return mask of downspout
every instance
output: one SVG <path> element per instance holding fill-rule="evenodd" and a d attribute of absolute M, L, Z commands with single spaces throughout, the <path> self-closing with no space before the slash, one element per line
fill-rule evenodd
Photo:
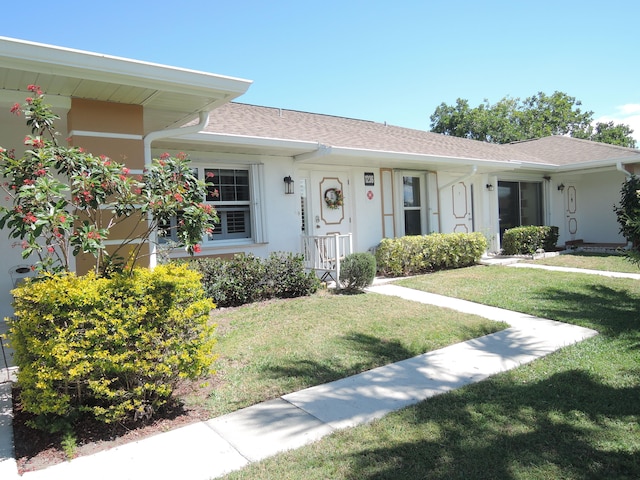
<path fill-rule="evenodd" d="M 633 175 L 625 169 L 622 165 L 622 161 L 621 163 L 620 161 L 616 163 L 616 169 L 621 172 L 625 174 L 626 178 L 627 179 L 628 179 Z"/>
<path fill-rule="evenodd" d="M 144 146 L 144 152 L 145 166 L 151 165 L 152 158 L 151 155 L 151 143 L 156 140 L 162 138 L 176 137 L 188 134 L 196 133 L 206 128 L 209 122 L 209 111 L 199 111 L 199 121 L 197 124 L 189 126 L 151 132 L 144 136 L 143 140 Z"/>
<path fill-rule="evenodd" d="M 157 139 L 173 137 L 177 137 L 188 134 L 196 133 L 206 128 L 209 122 L 209 111 L 199 111 L 199 121 L 197 124 L 184 127 L 155 131 L 149 133 L 143 137 L 144 155 L 144 162 L 145 168 L 149 167 L 152 162 L 151 147 L 151 143 Z M 150 247 L 149 266 L 152 270 L 157 264 L 157 253 L 156 249 L 157 237 L 156 232 L 152 232 Z"/>

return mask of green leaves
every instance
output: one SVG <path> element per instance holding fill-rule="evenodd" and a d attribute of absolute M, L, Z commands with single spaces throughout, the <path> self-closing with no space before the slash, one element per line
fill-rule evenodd
<path fill-rule="evenodd" d="M 522 226 L 505 230 L 502 243 L 503 251 L 504 255 L 516 255 L 520 254 L 525 255 L 533 255 L 537 250 L 542 249 L 546 251 L 552 251 L 555 249 L 559 233 L 558 227 L 554 226 Z"/>
<path fill-rule="evenodd" d="M 37 255 L 36 267 L 43 271 L 69 270 L 71 257 L 84 253 L 95 256 L 95 273 L 102 274 L 114 271 L 114 259 L 127 257 L 128 265 L 133 265 L 160 224 L 168 222 L 172 217 L 181 216 L 176 226 L 178 242 L 177 246 L 185 247 L 190 254 L 195 252 L 201 239 L 217 222 L 216 212 L 208 205 L 202 203 L 206 196 L 205 184 L 198 180 L 185 155 L 171 156 L 167 154 L 156 160 L 138 177 L 133 177 L 126 166 L 103 155 L 95 156 L 80 148 L 59 146 L 53 123 L 58 117 L 50 111 L 38 86 L 30 84 L 29 89 L 38 96 L 27 99 L 24 107 L 28 125 L 33 135 L 25 136 L 23 143 L 29 147 L 21 158 L 15 158 L 11 152 L 0 147 L 0 173 L 7 181 L 2 185 L 13 203 L 13 208 L 0 207 L 0 227 L 10 228 L 10 237 L 22 240 L 23 258 Z M 125 238 L 107 255 L 105 246 L 112 229 L 126 221 L 139 228 L 129 228 L 132 236 Z"/>
<path fill-rule="evenodd" d="M 140 408 L 144 408 L 151 414 L 166 402 L 180 378 L 197 378 L 208 373 L 213 360 L 214 328 L 207 322 L 213 303 L 205 298 L 198 274 L 185 266 L 163 265 L 153 270 L 136 268 L 132 274 L 115 274 L 110 278 L 97 278 L 91 274 L 80 277 L 71 274 L 49 275 L 37 281 L 26 282 L 14 290 L 16 315 L 19 320 L 11 323 L 10 341 L 16 352 L 22 403 L 25 410 L 48 420 L 44 425 L 57 418 L 72 419 L 83 411 L 106 423 L 130 419 L 137 420 Z"/>
<path fill-rule="evenodd" d="M 486 100 L 477 107 L 471 108 L 467 100 L 457 98 L 455 107 L 441 103 L 430 118 L 432 132 L 499 144 L 532 139 L 553 135 L 569 135 L 573 137 L 635 148 L 635 142 L 631 136 L 632 131 L 627 125 L 598 124 L 595 129 L 591 126 L 593 112 L 589 111 L 583 112 L 580 108 L 581 102 L 563 92 L 557 91 L 550 95 L 540 92 L 523 100 L 516 98 L 505 97 L 493 105 Z"/>
<path fill-rule="evenodd" d="M 375 254 L 378 271 L 387 276 L 398 276 L 419 274 L 443 269 L 458 268 L 475 264 L 480 258 L 487 248 L 487 240 L 480 232 L 458 233 L 419 235 L 407 236 L 392 239 L 388 238 L 383 239 L 377 248 Z"/>

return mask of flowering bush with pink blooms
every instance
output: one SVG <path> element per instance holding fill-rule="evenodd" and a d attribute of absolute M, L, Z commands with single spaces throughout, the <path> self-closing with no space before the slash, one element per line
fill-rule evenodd
<path fill-rule="evenodd" d="M 9 228 L 9 234 L 22 248 L 22 258 L 37 256 L 36 268 L 43 272 L 69 271 L 72 257 L 84 252 L 95 256 L 95 274 L 103 275 L 133 267 L 153 240 L 159 226 L 166 235 L 171 218 L 180 217 L 176 230 L 177 246 L 184 247 L 190 255 L 201 250 L 198 243 L 206 233 L 212 230 L 217 219 L 215 210 L 202 202 L 206 194 L 205 186 L 194 174 L 185 155 L 172 156 L 165 154 L 155 160 L 139 175 L 133 176 L 124 165 L 104 156 L 95 156 L 80 148 L 59 145 L 53 122 L 58 118 L 46 104 L 40 87 L 30 84 L 28 88 L 32 94 L 23 105 L 15 104 L 10 110 L 17 115 L 24 113 L 31 133 L 22 140 L 27 149 L 22 157 L 16 158 L 14 151 L 0 147 L 0 173 L 6 180 L 3 184 L 9 206 L 0 206 L 0 228 Z M 107 251 L 106 244 L 112 229 L 125 221 L 132 234 Z"/>
<path fill-rule="evenodd" d="M 6 181 L 3 186 L 7 194 L 5 205 L 0 208 L 0 228 L 7 228 L 22 248 L 23 259 L 36 255 L 35 267 L 42 273 L 38 281 L 26 281 L 13 290 L 15 316 L 9 320 L 9 342 L 15 350 L 22 406 L 37 417 L 35 425 L 51 432 L 62 421 L 65 428 L 83 413 L 105 422 L 146 419 L 168 400 L 179 379 L 206 376 L 212 363 L 213 329 L 207 322 L 213 303 L 205 298 L 199 274 L 174 264 L 151 269 L 134 267 L 141 256 L 146 255 L 157 230 L 169 230 L 172 218 L 179 218 L 173 238 L 191 254 L 200 250 L 198 242 L 217 220 L 215 210 L 202 203 L 206 193 L 205 185 L 196 178 L 185 156 L 162 155 L 135 177 L 124 165 L 104 156 L 94 156 L 80 148 L 59 146 L 53 124 L 56 119 L 38 86 L 30 85 L 33 96 L 11 109 L 17 115 L 24 113 L 32 133 L 24 138 L 26 152 L 20 157 L 0 147 L 0 173 Z M 74 256 L 84 253 L 95 256 L 94 271 L 80 277 L 70 272 Z M 115 227 L 119 227 L 119 240 L 107 242 Z M 123 240 L 121 231 L 131 232 Z"/>

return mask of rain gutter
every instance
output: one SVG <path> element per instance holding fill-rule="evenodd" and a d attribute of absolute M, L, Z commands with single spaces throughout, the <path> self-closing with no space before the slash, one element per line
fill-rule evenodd
<path fill-rule="evenodd" d="M 152 161 L 151 154 L 151 143 L 154 141 L 162 138 L 177 137 L 198 132 L 206 128 L 209 122 L 209 112 L 205 111 L 199 111 L 199 123 L 185 127 L 184 127 L 155 131 L 151 132 L 144 136 L 143 140 L 144 148 L 144 154 L 145 166 L 150 166 Z"/>

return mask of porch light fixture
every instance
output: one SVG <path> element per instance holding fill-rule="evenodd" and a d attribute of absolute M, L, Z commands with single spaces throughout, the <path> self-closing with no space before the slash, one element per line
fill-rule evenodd
<path fill-rule="evenodd" d="M 285 194 L 294 194 L 294 182 L 290 175 L 283 178 L 285 186 Z"/>
<path fill-rule="evenodd" d="M 494 191 L 494 187 L 493 184 L 486 184 L 486 189 L 489 191 Z"/>
<path fill-rule="evenodd" d="M 562 182 L 559 186 L 558 184 L 557 190 L 560 192 L 563 192 L 565 188 L 565 186 Z"/>

